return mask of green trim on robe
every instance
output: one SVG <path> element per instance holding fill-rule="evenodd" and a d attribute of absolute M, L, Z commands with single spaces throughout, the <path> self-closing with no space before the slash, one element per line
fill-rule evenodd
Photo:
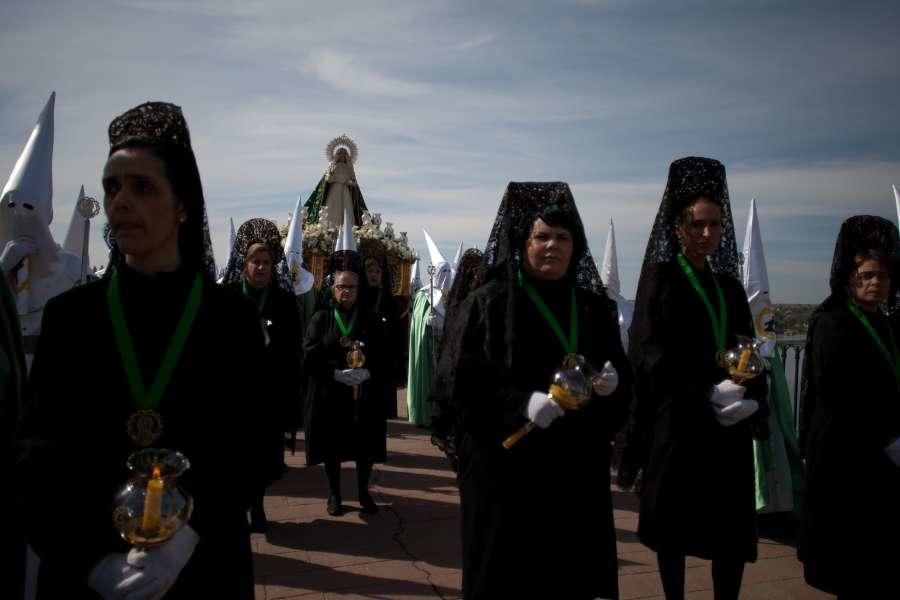
<path fill-rule="evenodd" d="M 430 388 L 434 372 L 432 344 L 433 346 L 432 332 L 426 325 L 430 310 L 430 305 L 426 293 L 416 293 L 410 320 L 407 398 L 408 416 L 409 422 L 418 425 L 430 425 L 432 409 L 429 399 Z"/>
<path fill-rule="evenodd" d="M 307 210 L 305 224 L 314 224 L 318 222 L 321 210 L 326 198 L 327 188 L 329 184 L 325 181 L 325 175 L 323 175 L 312 192 L 304 205 Z M 355 224 L 362 224 L 362 213 L 368 210 L 358 185 L 350 186 L 350 191 L 353 202 L 353 216 Z"/>
<path fill-rule="evenodd" d="M 756 503 L 757 510 L 767 513 L 792 511 L 797 516 L 802 506 L 802 495 L 805 488 L 805 477 L 794 426 L 791 402 L 783 364 L 779 354 L 776 350 L 769 359 L 769 389 L 770 411 L 768 422 L 770 435 L 768 440 L 754 440 Z"/>

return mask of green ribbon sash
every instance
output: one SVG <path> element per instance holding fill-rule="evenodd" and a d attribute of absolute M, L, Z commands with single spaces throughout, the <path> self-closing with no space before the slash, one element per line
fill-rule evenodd
<path fill-rule="evenodd" d="M 129 387 L 137 407 L 141 410 L 156 410 L 172 375 L 199 309 L 202 297 L 202 279 L 200 273 L 196 274 L 183 311 L 149 391 L 145 387 L 129 330 L 126 322 L 122 304 L 118 272 L 113 272 L 107 292 L 107 302 L 116 341 L 121 357 Z"/>

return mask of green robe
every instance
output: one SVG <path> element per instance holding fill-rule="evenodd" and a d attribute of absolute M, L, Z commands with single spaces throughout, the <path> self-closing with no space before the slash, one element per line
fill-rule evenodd
<path fill-rule="evenodd" d="M 791 511 L 798 515 L 802 502 L 802 494 L 805 487 L 805 480 L 803 467 L 800 457 L 798 441 L 795 433 L 789 392 L 781 358 L 776 350 L 769 360 L 770 369 L 769 374 L 770 413 L 768 419 L 770 437 L 765 440 L 754 440 L 754 447 L 756 494 L 756 510 L 765 513 L 786 512 Z"/>
<path fill-rule="evenodd" d="M 416 293 L 410 320 L 408 375 L 407 397 L 408 417 L 409 422 L 418 425 L 425 426 L 430 425 L 432 409 L 429 400 L 430 389 L 434 371 L 434 343 L 432 331 L 426 324 L 430 309 L 430 304 L 426 293 Z"/>
<path fill-rule="evenodd" d="M 327 195 L 328 188 L 331 184 L 325 181 L 324 174 L 320 179 L 315 188 L 304 205 L 307 211 L 305 224 L 314 224 L 318 222 L 320 212 Z M 367 210 L 363 197 L 358 185 L 350 186 L 350 190 L 354 206 L 354 224 L 358 225 L 362 223 L 362 213 Z"/>

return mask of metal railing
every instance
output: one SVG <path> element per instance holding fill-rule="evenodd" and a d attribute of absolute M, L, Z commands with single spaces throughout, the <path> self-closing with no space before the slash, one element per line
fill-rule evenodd
<path fill-rule="evenodd" d="M 785 374 L 787 378 L 792 405 L 795 432 L 799 432 L 800 398 L 801 375 L 805 356 L 805 336 L 786 336 L 777 338 L 776 351 L 779 353 L 785 368 Z M 793 361 L 788 361 L 789 354 Z"/>

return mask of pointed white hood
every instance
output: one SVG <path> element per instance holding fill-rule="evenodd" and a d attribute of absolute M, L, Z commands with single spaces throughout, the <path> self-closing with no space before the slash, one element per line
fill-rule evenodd
<path fill-rule="evenodd" d="M 54 118 L 55 92 L 53 92 L 42 110 L 21 154 L 14 166 L 9 178 L 0 195 L 0 201 L 5 210 L 11 201 L 17 208 L 24 204 L 30 204 L 42 223 L 49 226 L 53 219 L 52 202 L 52 162 L 54 139 Z M 0 237 L 5 237 L 6 232 L 0 226 Z M 0 216 L 0 225 L 4 220 L 5 214 Z"/>
<path fill-rule="evenodd" d="M 894 195 L 898 218 L 898 226 L 900 226 L 900 193 L 897 188 L 896 185 L 892 185 Z"/>
<path fill-rule="evenodd" d="M 433 277 L 433 290 L 431 286 L 432 277 L 426 273 L 423 277 L 421 291 L 432 296 L 434 311 L 444 314 L 444 303 L 442 302 L 443 294 L 449 290 L 452 278 L 452 266 L 443 255 L 427 231 L 423 229 L 423 232 L 428 249 L 431 264 L 435 269 Z"/>
<path fill-rule="evenodd" d="M 21 277 L 43 277 L 52 270 L 52 264 L 57 260 L 59 249 L 48 227 L 53 218 L 52 203 L 52 161 L 54 137 L 54 116 L 55 91 L 47 101 L 0 195 L 0 244 L 18 237 L 29 237 L 34 240 L 38 248 L 37 254 L 31 256 L 27 268 L 28 274 L 20 272 Z"/>
<path fill-rule="evenodd" d="M 755 199 L 751 199 L 750 211 L 748 220 L 743 249 L 743 264 L 742 283 L 746 293 L 753 318 L 757 337 L 766 341 L 759 351 L 764 356 L 770 356 L 775 347 L 774 312 L 769 294 L 769 284 L 766 264 L 758 219 Z"/>
<path fill-rule="evenodd" d="M 82 185 L 74 206 L 72 215 L 63 244 L 64 249 L 80 257 L 84 248 L 84 226 L 85 218 L 79 210 L 79 202 L 85 198 L 84 190 L 84 186 Z"/>
<path fill-rule="evenodd" d="M 620 286 L 614 225 L 611 218 L 610 222 L 601 271 L 601 277 L 609 297 L 615 300 L 620 294 Z"/>
<path fill-rule="evenodd" d="M 410 290 L 418 290 L 422 284 L 421 280 L 419 264 L 419 260 L 417 259 L 411 268 L 410 279 Z"/>
<path fill-rule="evenodd" d="M 307 292 L 312 288 L 315 281 L 313 274 L 302 267 L 303 253 L 303 245 L 302 240 L 304 216 L 303 201 L 302 194 L 298 199 L 290 224 L 284 249 L 286 262 L 294 288 L 295 295 L 300 295 Z"/>
<path fill-rule="evenodd" d="M 455 279 L 463 253 L 463 243 L 464 242 L 460 241 L 455 255 L 451 267 L 451 281 L 450 286 L 452 283 Z"/>
<path fill-rule="evenodd" d="M 353 232 L 353 221 L 349 209 L 346 209 L 344 213 L 344 220 L 339 230 L 335 245 L 335 252 L 340 251 L 347 251 L 358 252 L 358 247 Z"/>
<path fill-rule="evenodd" d="M 226 272 L 227 266 L 231 264 L 231 259 L 236 237 L 236 233 L 233 219 L 229 217 L 228 222 L 229 237 L 228 246 L 228 253 L 225 262 L 226 267 L 221 272 L 221 276 L 217 279 L 217 283 L 222 284 L 224 280 L 224 273 Z"/>
<path fill-rule="evenodd" d="M 633 303 L 625 299 L 621 294 L 614 224 L 611 218 L 601 270 L 601 278 L 605 286 L 608 297 L 617 303 L 618 321 L 623 348 L 627 351 L 629 342 L 628 333 L 633 317 L 634 308 Z"/>

